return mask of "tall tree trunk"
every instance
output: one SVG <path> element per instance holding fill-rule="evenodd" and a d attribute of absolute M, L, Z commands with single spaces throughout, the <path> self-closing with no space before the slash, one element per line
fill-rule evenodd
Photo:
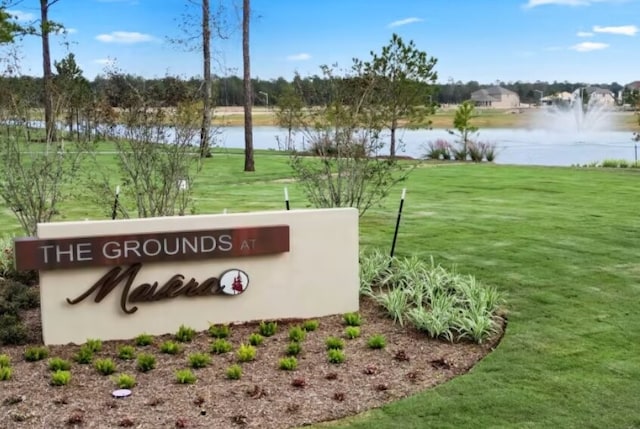
<path fill-rule="evenodd" d="M 390 131 L 391 134 L 390 139 L 390 158 L 395 158 L 396 152 L 396 132 L 398 124 L 396 119 L 393 119 L 392 124 Z"/>
<path fill-rule="evenodd" d="M 200 157 L 202 158 L 210 155 L 209 149 L 211 120 L 211 94 L 212 90 L 211 71 L 211 62 L 210 41 L 211 37 L 210 26 L 210 9 L 209 0 L 202 0 L 202 28 L 203 68 L 203 73 L 204 81 L 202 98 L 203 104 L 203 113 L 200 137 Z"/>
<path fill-rule="evenodd" d="M 49 41 L 49 35 L 50 31 L 49 27 L 48 16 L 49 0 L 40 0 L 41 24 L 42 55 L 43 65 L 44 95 L 45 128 L 46 134 L 46 144 L 56 140 L 56 135 L 55 118 L 53 110 L 53 81 L 53 77 L 51 63 Z M 55 3 L 54 0 L 51 4 Z"/>
<path fill-rule="evenodd" d="M 253 151 L 253 138 L 252 115 L 253 95 L 251 82 L 250 63 L 249 38 L 250 12 L 250 0 L 243 0 L 243 55 L 243 61 L 244 105 L 244 123 L 245 145 L 245 158 L 244 171 L 255 171 Z"/>

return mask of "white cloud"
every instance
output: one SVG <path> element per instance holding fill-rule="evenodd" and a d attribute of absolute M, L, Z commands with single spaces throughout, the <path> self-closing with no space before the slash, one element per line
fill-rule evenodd
<path fill-rule="evenodd" d="M 31 21 L 35 19 L 35 15 L 33 13 L 25 12 L 18 10 L 6 10 L 6 14 L 7 13 L 11 15 L 18 21 Z"/>
<path fill-rule="evenodd" d="M 571 49 L 572 49 L 579 52 L 587 52 L 596 50 L 600 50 L 608 48 L 609 46 L 608 44 L 599 42 L 583 42 L 572 46 Z"/>
<path fill-rule="evenodd" d="M 78 30 L 74 28 L 62 28 L 55 31 L 55 34 L 60 35 L 67 35 L 74 34 L 78 32 Z"/>
<path fill-rule="evenodd" d="M 551 5 L 576 6 L 588 6 L 594 3 L 603 2 L 612 2 L 610 3 L 625 1 L 623 0 L 530 0 L 523 6 L 526 8 L 533 8 L 538 6 Z"/>
<path fill-rule="evenodd" d="M 311 59 L 311 55 L 307 53 L 301 53 L 299 54 L 291 55 L 287 56 L 287 60 L 292 61 L 305 61 Z"/>
<path fill-rule="evenodd" d="M 152 35 L 137 32 L 115 31 L 107 34 L 100 34 L 96 36 L 96 40 L 106 43 L 135 44 L 134 43 L 148 42 L 156 40 Z"/>
<path fill-rule="evenodd" d="M 594 36 L 594 33 L 590 32 L 580 31 L 576 33 L 577 37 L 590 37 Z"/>
<path fill-rule="evenodd" d="M 640 30 L 634 25 L 625 25 L 621 26 L 593 26 L 593 32 L 600 33 L 606 33 L 619 35 L 634 36 Z"/>
<path fill-rule="evenodd" d="M 423 21 L 423 19 L 416 17 L 410 17 L 408 18 L 394 21 L 389 24 L 388 23 L 388 28 L 392 28 L 406 25 Z"/>

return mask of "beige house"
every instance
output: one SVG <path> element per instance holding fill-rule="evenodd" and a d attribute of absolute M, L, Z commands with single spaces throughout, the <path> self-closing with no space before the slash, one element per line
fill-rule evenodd
<path fill-rule="evenodd" d="M 515 92 L 498 86 L 487 87 L 476 91 L 471 94 L 471 99 L 477 107 L 502 108 L 514 108 L 519 107 L 520 103 L 519 95 Z"/>
<path fill-rule="evenodd" d="M 614 107 L 616 104 L 614 93 L 609 90 L 597 87 L 587 87 L 585 90 L 588 95 L 590 104 L 593 103 L 607 107 Z"/>

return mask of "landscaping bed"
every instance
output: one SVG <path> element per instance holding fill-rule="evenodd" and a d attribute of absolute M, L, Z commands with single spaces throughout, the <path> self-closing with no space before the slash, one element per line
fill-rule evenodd
<path fill-rule="evenodd" d="M 80 364 L 75 361 L 80 345 L 48 346 L 48 358 L 35 362 L 26 362 L 23 352 L 31 346 L 2 346 L 0 353 L 10 356 L 13 373 L 10 380 L 0 382 L 0 427 L 12 427 L 234 427 L 287 428 L 352 415 L 436 385 L 465 372 L 496 346 L 503 330 L 482 345 L 467 342 L 453 343 L 432 339 L 411 327 L 395 324 L 371 298 L 362 297 L 360 336 L 354 339 L 344 339 L 345 323 L 343 315 L 318 318 L 318 329 L 307 333 L 300 343 L 302 351 L 298 356 L 296 370 L 290 371 L 278 369 L 289 343 L 289 329 L 301 321 L 279 321 L 276 333 L 258 345 L 255 360 L 241 364 L 242 374 L 240 380 L 229 380 L 226 369 L 237 362 L 236 348 L 259 329 L 256 323 L 231 326 L 228 341 L 235 347 L 231 353 L 210 354 L 210 343 L 215 340 L 207 331 L 197 333 L 191 342 L 177 342 L 174 335 L 155 337 L 149 346 L 136 346 L 134 340 L 104 342 L 92 361 L 111 357 L 116 366 L 115 375 L 103 376 L 90 364 Z M 175 372 L 189 367 L 188 356 L 196 352 L 207 353 L 212 359 L 206 367 L 192 370 L 198 380 L 193 384 L 177 384 Z M 136 360 L 118 359 L 118 347 L 123 344 L 133 345 L 136 353 L 149 353 L 156 357 L 155 368 L 147 372 L 138 371 Z M 55 356 L 71 362 L 71 379 L 67 386 L 52 386 L 48 362 Z M 137 381 L 130 397 L 115 400 L 111 394 L 118 387 L 113 378 L 120 373 L 132 374 Z M 331 336 L 343 338 L 345 363 L 333 364 L 328 362 L 325 340 Z M 39 330 L 37 310 L 29 310 L 23 319 L 32 332 Z M 174 355 L 162 353 L 159 348 L 165 341 L 175 341 L 182 350 Z M 381 349 L 372 349 L 366 344 L 372 335 L 383 335 L 387 345 Z"/>

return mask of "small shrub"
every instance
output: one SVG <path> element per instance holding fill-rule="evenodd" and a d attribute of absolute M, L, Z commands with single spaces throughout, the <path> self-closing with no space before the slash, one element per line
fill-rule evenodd
<path fill-rule="evenodd" d="M 87 339 L 85 346 L 91 350 L 92 352 L 97 353 L 101 351 L 102 347 L 102 341 L 98 339 Z"/>
<path fill-rule="evenodd" d="M 272 321 L 266 322 L 264 321 L 260 323 L 259 328 L 259 333 L 264 337 L 269 337 L 274 335 L 277 331 L 277 322 Z"/>
<path fill-rule="evenodd" d="M 291 356 L 289 357 L 281 358 L 279 361 L 279 367 L 281 370 L 285 370 L 289 371 L 294 370 L 297 368 L 297 364 L 298 364 L 296 357 Z"/>
<path fill-rule="evenodd" d="M 230 352 L 232 349 L 232 344 L 228 341 L 222 338 L 217 339 L 211 343 L 210 348 L 210 352 L 216 354 L 221 354 Z"/>
<path fill-rule="evenodd" d="M 236 353 L 237 357 L 240 362 L 246 362 L 254 360 L 256 355 L 256 349 L 254 346 L 250 345 L 241 344 Z"/>
<path fill-rule="evenodd" d="M 11 367 L 7 366 L 3 366 L 1 367 L 0 368 L 0 381 L 7 381 L 11 379 L 13 373 L 13 369 Z"/>
<path fill-rule="evenodd" d="M 175 336 L 178 341 L 183 342 L 191 342 L 195 336 L 197 332 L 193 328 L 185 326 L 186 325 L 181 325 L 178 331 Z"/>
<path fill-rule="evenodd" d="M 77 363 L 82 364 L 88 364 L 92 362 L 94 355 L 94 354 L 93 350 L 85 345 L 83 345 L 74 356 L 74 359 Z"/>
<path fill-rule="evenodd" d="M 335 364 L 343 363 L 344 362 L 346 358 L 345 354 L 343 350 L 337 349 L 329 349 L 327 353 L 329 362 Z"/>
<path fill-rule="evenodd" d="M 64 370 L 57 370 L 52 373 L 50 383 L 54 386 L 63 386 L 68 385 L 71 379 L 71 375 L 70 371 Z"/>
<path fill-rule="evenodd" d="M 177 370 L 175 374 L 177 384 L 194 384 L 197 379 L 196 375 L 189 369 L 183 369 L 181 370 Z"/>
<path fill-rule="evenodd" d="M 379 334 L 377 334 L 370 337 L 367 342 L 368 347 L 372 349 L 382 349 L 386 347 L 386 340 L 384 336 Z"/>
<path fill-rule="evenodd" d="M 301 344 L 297 342 L 290 342 L 287 347 L 285 351 L 286 355 L 291 356 L 295 356 L 299 355 L 302 350 Z"/>
<path fill-rule="evenodd" d="M 188 356 L 188 362 L 190 367 L 196 369 L 205 367 L 210 364 L 211 360 L 210 356 L 204 353 L 193 353 Z"/>
<path fill-rule="evenodd" d="M 153 336 L 149 334 L 144 333 L 137 336 L 134 341 L 137 346 L 148 346 L 152 344 L 153 342 Z"/>
<path fill-rule="evenodd" d="M 27 329 L 18 316 L 7 312 L 8 313 L 0 314 L 0 344 L 11 345 L 19 345 L 27 343 L 29 337 Z M 0 296 L 0 301 L 3 299 Z M 0 307 L 2 306 L 0 302 Z"/>
<path fill-rule="evenodd" d="M 242 369 L 239 365 L 235 364 L 230 366 L 226 369 L 226 375 L 228 379 L 237 380 L 241 378 L 242 374 Z"/>
<path fill-rule="evenodd" d="M 54 371 L 63 370 L 67 371 L 71 369 L 71 362 L 67 360 L 57 357 L 53 357 L 55 358 L 51 358 L 48 362 L 48 367 L 50 371 Z"/>
<path fill-rule="evenodd" d="M 302 328 L 299 326 L 294 326 L 290 328 L 289 333 L 289 340 L 295 342 L 303 342 L 306 337 L 306 331 Z"/>
<path fill-rule="evenodd" d="M 123 345 L 119 347 L 118 346 L 117 352 L 118 358 L 122 360 L 130 360 L 134 358 L 135 356 L 135 349 L 133 346 L 127 345 Z"/>
<path fill-rule="evenodd" d="M 344 347 L 344 342 L 342 339 L 335 337 L 328 337 L 325 342 L 325 343 L 327 350 L 338 349 L 343 349 Z"/>
<path fill-rule="evenodd" d="M 314 319 L 315 320 L 308 320 L 303 322 L 302 327 L 305 331 L 310 332 L 315 331 L 317 330 L 319 326 L 319 322 L 318 321 Z"/>
<path fill-rule="evenodd" d="M 177 343 L 170 341 L 166 341 L 160 345 L 160 350 L 162 353 L 174 355 L 179 353 L 181 351 L 181 347 Z"/>
<path fill-rule="evenodd" d="M 116 366 L 112 359 L 108 358 L 104 358 L 106 359 L 101 359 L 97 360 L 94 364 L 95 369 L 102 375 L 106 376 L 114 373 L 116 369 Z"/>
<path fill-rule="evenodd" d="M 217 338 L 228 338 L 230 334 L 230 327 L 227 325 L 210 325 L 208 331 L 211 336 Z"/>
<path fill-rule="evenodd" d="M 139 371 L 143 372 L 147 372 L 155 368 L 156 364 L 156 357 L 151 354 L 144 353 L 139 355 L 138 356 L 136 362 L 136 366 Z"/>
<path fill-rule="evenodd" d="M 262 344 L 264 339 L 265 338 L 261 335 L 257 333 L 252 333 L 249 337 L 248 341 L 249 341 L 250 344 L 254 346 L 258 346 Z"/>
<path fill-rule="evenodd" d="M 125 389 L 129 389 L 133 388 L 136 384 L 136 380 L 135 376 L 124 373 L 123 373 L 121 374 L 120 374 L 114 379 L 115 383 L 118 387 L 118 388 Z"/>
<path fill-rule="evenodd" d="M 360 335 L 360 327 L 354 326 L 347 326 L 344 332 L 344 336 L 349 339 L 354 339 L 359 337 Z"/>
<path fill-rule="evenodd" d="M 0 355 L 0 368 L 6 367 L 10 367 L 11 365 L 11 360 L 9 356 L 5 354 L 1 354 L 3 355 Z"/>
<path fill-rule="evenodd" d="M 30 347 L 25 350 L 24 356 L 26 361 L 33 362 L 38 361 L 44 359 L 48 357 L 49 353 L 48 349 L 45 347 Z"/>
<path fill-rule="evenodd" d="M 343 317 L 344 323 L 348 326 L 360 326 L 362 322 L 361 318 L 359 313 L 347 313 L 343 315 Z"/>

